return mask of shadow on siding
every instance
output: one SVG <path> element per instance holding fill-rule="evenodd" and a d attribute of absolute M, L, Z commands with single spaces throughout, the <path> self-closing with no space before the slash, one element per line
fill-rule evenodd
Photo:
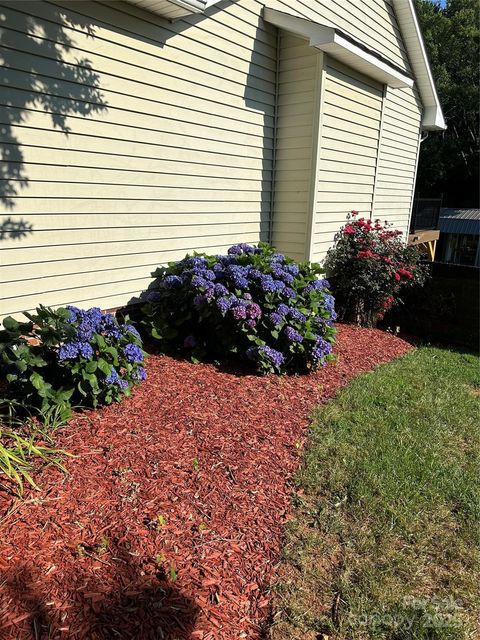
<path fill-rule="evenodd" d="M 29 182 L 24 163 L 24 155 L 17 128 L 27 126 L 29 112 L 42 111 L 50 114 L 52 127 L 68 135 L 69 131 L 67 120 L 69 115 L 86 115 L 103 111 L 107 108 L 99 86 L 98 75 L 92 70 L 88 58 L 78 58 L 75 64 L 67 64 L 62 58 L 62 48 L 69 50 L 73 44 L 64 27 L 78 28 L 93 38 L 94 30 L 90 20 L 77 15 L 67 14 L 58 8 L 54 9 L 54 18 L 58 23 L 40 19 L 22 12 L 22 5 L 10 3 L 0 15 L 1 36 L 0 41 L 2 64 L 0 75 L 0 130 L 1 134 L 0 155 L 2 162 L 0 168 L 0 199 L 7 208 L 14 208 L 14 199 Z M 7 13 L 14 8 L 16 13 Z"/>
<path fill-rule="evenodd" d="M 33 225 L 24 219 L 15 219 L 11 217 L 7 217 L 0 220 L 0 241 L 5 240 L 19 240 L 25 237 L 31 233 L 33 233 Z"/>

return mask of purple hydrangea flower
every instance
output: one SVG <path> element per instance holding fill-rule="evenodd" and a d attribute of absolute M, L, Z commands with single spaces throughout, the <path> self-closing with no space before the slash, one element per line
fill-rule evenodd
<path fill-rule="evenodd" d="M 128 388 L 129 384 L 128 381 L 120 378 L 117 380 L 117 384 L 121 389 L 125 389 Z"/>
<path fill-rule="evenodd" d="M 257 323 L 256 319 L 250 318 L 246 321 L 247 326 L 251 328 L 255 328 Z"/>
<path fill-rule="evenodd" d="M 183 346 L 190 349 L 194 348 L 197 344 L 197 340 L 196 339 L 193 335 L 188 335 L 184 340 Z"/>
<path fill-rule="evenodd" d="M 260 307 L 257 303 L 251 303 L 247 308 L 247 316 L 250 318 L 257 319 L 255 318 L 260 318 L 262 314 L 262 311 Z"/>
<path fill-rule="evenodd" d="M 237 305 L 239 306 L 235 306 L 232 310 L 233 317 L 237 320 L 239 320 L 246 319 L 247 315 L 247 311 L 246 307 L 242 305 Z"/>
<path fill-rule="evenodd" d="M 280 304 L 279 304 L 276 310 L 276 313 L 282 317 L 282 318 L 286 316 L 290 309 L 291 308 L 287 305 L 283 303 L 282 303 Z"/>
<path fill-rule="evenodd" d="M 245 320 L 247 316 L 247 309 L 244 305 L 240 304 L 239 304 L 235 307 L 233 307 L 232 312 L 233 317 L 237 320 Z"/>
<path fill-rule="evenodd" d="M 287 326 L 285 329 L 285 334 L 288 340 L 291 342 L 301 343 L 303 340 L 303 336 L 291 326 Z"/>
<path fill-rule="evenodd" d="M 144 357 L 141 348 L 137 345 L 133 343 L 130 343 L 123 347 L 123 352 L 125 356 L 128 361 L 133 363 L 138 362 L 142 362 Z"/>

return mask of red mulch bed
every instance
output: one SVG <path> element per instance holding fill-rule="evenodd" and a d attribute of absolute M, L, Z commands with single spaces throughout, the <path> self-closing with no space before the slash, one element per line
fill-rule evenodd
<path fill-rule="evenodd" d="M 49 468 L 40 475 L 41 493 L 29 491 L 23 503 L 0 491 L 0 636 L 1 640 L 45 639 L 184 639 L 224 640 L 259 637 L 269 611 L 268 587 L 274 579 L 281 549 L 282 529 L 290 514 L 291 477 L 300 464 L 302 447 L 313 406 L 329 398 L 355 375 L 407 352 L 412 347 L 402 340 L 380 331 L 339 325 L 338 363 L 304 377 L 261 377 L 221 371 L 211 365 L 196 365 L 166 357 L 150 356 L 148 363 L 149 380 L 122 404 L 77 416 L 58 438 L 58 444 L 77 456 L 67 461 L 70 476 Z"/>

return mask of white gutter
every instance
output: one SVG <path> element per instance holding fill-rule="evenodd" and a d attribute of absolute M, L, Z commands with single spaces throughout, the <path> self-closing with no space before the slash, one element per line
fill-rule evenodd
<path fill-rule="evenodd" d="M 426 130 L 446 130 L 446 125 L 431 70 L 426 49 L 418 19 L 412 0 L 392 0 L 395 13 L 403 38 L 414 74 L 416 82 L 424 108 L 422 123 L 422 128 Z"/>
<path fill-rule="evenodd" d="M 413 87 L 414 81 L 408 74 L 376 52 L 367 47 L 336 28 L 320 24 L 276 10 L 265 8 L 263 12 L 264 20 L 280 28 L 310 40 L 310 45 L 332 55 L 338 60 L 362 73 L 394 88 L 407 87 Z"/>

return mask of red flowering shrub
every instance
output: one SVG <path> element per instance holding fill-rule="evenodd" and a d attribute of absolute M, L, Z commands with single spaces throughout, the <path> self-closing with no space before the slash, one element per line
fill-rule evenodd
<path fill-rule="evenodd" d="M 338 315 L 341 320 L 358 323 L 364 326 L 374 326 L 394 304 L 399 301 L 399 295 L 404 288 L 417 284 L 423 284 L 428 271 L 424 265 L 419 264 L 420 254 L 418 246 L 406 246 L 401 238 L 402 232 L 381 224 L 379 220 L 372 220 L 358 217 L 358 212 L 352 211 L 345 224 L 335 238 L 335 245 L 328 251 L 325 266 L 334 290 Z"/>

